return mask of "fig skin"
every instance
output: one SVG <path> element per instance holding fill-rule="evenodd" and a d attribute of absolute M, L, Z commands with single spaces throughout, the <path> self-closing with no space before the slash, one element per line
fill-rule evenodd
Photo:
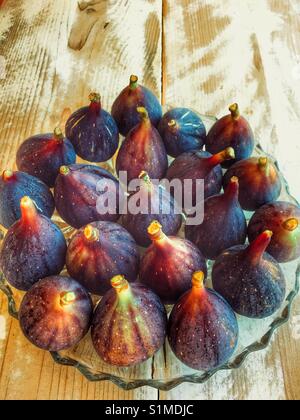
<path fill-rule="evenodd" d="M 215 154 L 223 150 L 227 147 L 232 147 L 235 152 L 235 159 L 227 162 L 223 165 L 228 167 L 235 163 L 235 162 L 249 158 L 253 152 L 255 144 L 254 134 L 247 120 L 242 116 L 241 116 L 238 104 L 234 104 L 229 107 L 230 114 L 222 118 L 216 122 L 209 132 L 206 139 L 206 150 L 212 154 Z"/>
<path fill-rule="evenodd" d="M 76 154 L 73 145 L 68 139 L 64 138 L 60 129 L 56 128 L 52 134 L 42 134 L 31 137 L 22 144 L 18 150 L 17 155 L 17 166 L 19 170 L 27 173 L 38 178 L 51 188 L 54 187 L 55 181 L 58 175 L 60 167 L 64 165 L 70 165 L 76 163 Z"/>
<path fill-rule="evenodd" d="M 149 236 L 152 241 L 152 245 L 148 248 L 141 261 L 140 279 L 141 283 L 152 289 L 160 298 L 164 304 L 175 304 L 182 295 L 191 288 L 191 279 L 194 272 L 200 270 L 207 274 L 207 269 L 206 262 L 203 256 L 196 246 L 189 241 L 176 237 L 169 237 L 164 234 L 161 225 L 155 221 L 148 227 Z"/>
<path fill-rule="evenodd" d="M 167 325 L 167 317 L 165 309 L 158 297 L 149 289 L 142 285 L 134 283 L 130 285 L 123 276 L 116 276 L 112 281 L 113 289 L 107 292 L 96 308 L 92 325 L 92 339 L 95 349 L 103 361 L 111 365 L 121 367 L 130 367 L 141 363 L 152 357 L 162 346 L 165 340 Z"/>
<path fill-rule="evenodd" d="M 209 197 L 220 193 L 222 186 L 222 182 L 223 174 L 221 164 L 226 160 L 234 158 L 234 151 L 232 148 L 228 148 L 218 154 L 213 156 L 209 153 L 205 151 L 193 151 L 185 153 L 176 158 L 169 168 L 166 177 L 169 181 L 179 179 L 183 184 L 185 180 L 192 180 L 193 182 L 192 193 L 191 191 L 193 205 L 196 205 L 196 180 L 204 180 L 204 198 L 209 198 Z"/>
<path fill-rule="evenodd" d="M 100 95 L 96 93 L 91 93 L 89 97 L 91 102 L 90 106 L 81 108 L 71 115 L 66 124 L 66 135 L 72 143 L 78 156 L 87 161 L 100 163 L 101 162 L 105 162 L 114 156 L 119 146 L 119 132 L 116 123 L 110 114 L 102 109 Z"/>
<path fill-rule="evenodd" d="M 129 196 L 128 203 L 132 200 L 137 202 L 139 198 L 147 203 L 153 203 L 152 208 L 160 210 L 154 213 L 149 210 L 149 214 L 143 213 L 142 209 L 138 214 L 132 214 L 129 212 L 121 217 L 120 222 L 130 233 L 138 244 L 142 247 L 147 247 L 151 245 L 151 241 L 148 234 L 148 228 L 152 221 L 157 220 L 162 226 L 164 233 L 168 236 L 175 236 L 181 228 L 183 218 L 173 198 L 169 192 L 161 186 L 156 185 L 152 183 L 147 173 L 143 172 L 140 175 L 141 185 L 139 191 L 133 193 Z"/>
<path fill-rule="evenodd" d="M 187 366 L 193 369 L 203 371 L 209 371 L 225 365 L 234 353 L 238 342 L 239 330 L 237 320 L 233 311 L 225 300 L 218 294 L 214 291 L 204 287 L 204 273 L 199 272 L 194 274 L 192 282 L 193 284 L 192 289 L 182 296 L 178 303 L 174 307 L 170 316 L 168 328 L 168 338 L 171 348 L 178 359 Z"/>
<path fill-rule="evenodd" d="M 146 108 L 147 111 L 152 124 L 157 127 L 162 117 L 162 108 L 159 101 L 155 95 L 147 88 L 138 84 L 138 77 L 132 74 L 129 85 L 120 94 L 115 101 L 112 107 L 112 115 L 118 126 L 120 132 L 125 138 L 131 130 L 139 124 L 140 118 L 136 108 L 140 107 Z"/>
<path fill-rule="evenodd" d="M 11 227 L 21 217 L 20 202 L 24 196 L 28 196 L 35 202 L 39 212 L 50 219 L 54 212 L 55 207 L 53 195 L 47 186 L 40 180 L 26 173 L 15 171 L 5 170 L 0 178 L 0 224 L 7 229 Z"/>
<path fill-rule="evenodd" d="M 255 157 L 235 163 L 227 172 L 224 177 L 223 184 L 225 189 L 233 176 L 238 177 L 240 186 L 239 200 L 243 210 L 254 211 L 266 204 L 277 200 L 281 193 L 282 185 L 278 171 L 273 163 L 268 158 L 262 157 Z"/>
<path fill-rule="evenodd" d="M 116 222 L 119 217 L 119 184 L 116 178 L 107 171 L 97 166 L 81 164 L 76 164 L 68 167 L 62 167 L 56 181 L 54 192 L 54 197 L 57 210 L 63 220 L 73 227 L 78 229 L 86 225 L 95 221 L 107 221 Z M 101 197 L 108 187 L 108 183 L 112 183 L 108 193 L 112 196 L 114 207 L 108 210 L 116 214 L 100 214 L 96 208 L 105 204 L 105 199 Z"/>
<path fill-rule="evenodd" d="M 59 274 L 62 270 L 65 264 L 65 257 L 67 248 L 65 238 L 60 230 L 51 220 L 40 214 L 38 212 L 32 200 L 28 197 L 24 197 L 21 201 L 21 210 L 22 214 L 21 219 L 14 224 L 8 231 L 3 243 L 0 255 L 0 266 L 7 281 L 14 287 L 20 290 L 25 291 L 29 290 L 31 286 L 41 279 L 50 276 Z"/>
<path fill-rule="evenodd" d="M 111 288 L 110 279 L 119 273 L 123 273 L 130 282 L 135 281 L 138 275 L 140 258 L 137 245 L 133 238 L 124 228 L 117 224 L 108 222 L 95 222 L 80 230 L 72 237 L 68 247 L 66 263 L 69 274 L 78 281 L 91 293 L 102 296 Z"/>
<path fill-rule="evenodd" d="M 194 150 L 199 150 L 203 148 L 206 137 L 206 129 L 199 115 L 188 108 L 176 108 L 169 111 L 165 114 L 160 122 L 158 129 L 165 145 L 168 155 L 175 158 L 184 153 Z"/>
<path fill-rule="evenodd" d="M 225 250 L 236 245 L 244 245 L 247 237 L 247 224 L 245 216 L 238 200 L 239 186 L 238 179 L 233 177 L 224 194 L 214 196 L 207 199 L 204 204 L 204 220 L 202 224 L 197 226 L 186 226 L 186 237 L 196 245 L 207 259 L 214 260 Z"/>
<path fill-rule="evenodd" d="M 54 352 L 64 350 L 72 347 L 80 342 L 87 333 L 91 324 L 93 309 L 93 305 L 90 297 L 86 290 L 76 281 L 67 277 L 52 276 L 41 280 L 33 286 L 25 296 L 22 302 L 19 313 L 19 319 L 21 328 L 26 338 L 33 344 L 41 349 Z"/>
<path fill-rule="evenodd" d="M 122 144 L 119 151 L 116 162 L 116 169 L 120 176 L 120 171 L 127 172 L 127 178 L 129 183 L 132 180 L 137 179 L 141 172 L 145 170 L 152 179 L 162 179 L 166 172 L 168 167 L 168 162 L 167 153 L 163 142 L 157 129 L 152 125 L 147 112 L 145 108 L 138 108 L 141 120 L 137 126 L 131 130 Z"/>
<path fill-rule="evenodd" d="M 267 249 L 267 252 L 280 263 L 285 263 L 296 260 L 300 257 L 300 208 L 293 204 L 286 202 L 275 202 L 266 205 L 257 210 L 251 219 L 248 228 L 248 233 L 249 241 L 253 242 L 260 234 L 266 230 L 272 231 L 273 235 L 270 244 Z"/>
<path fill-rule="evenodd" d="M 214 289 L 226 299 L 236 313 L 249 318 L 260 319 L 266 318 L 274 314 L 281 306 L 285 298 L 286 291 L 286 287 L 284 275 L 280 266 L 274 258 L 265 251 L 271 240 L 272 232 L 266 231 L 259 236 L 250 246 L 240 246 L 234 247 L 226 251 L 217 259 L 213 268 L 212 275 L 213 285 Z"/>

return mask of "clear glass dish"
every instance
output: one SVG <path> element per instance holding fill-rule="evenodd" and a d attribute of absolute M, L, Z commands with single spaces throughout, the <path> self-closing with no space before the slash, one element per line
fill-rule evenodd
<path fill-rule="evenodd" d="M 161 390 L 167 391 L 183 383 L 204 383 L 220 371 L 237 369 L 242 366 L 249 354 L 263 350 L 268 346 L 274 334 L 281 326 L 289 321 L 293 302 L 299 291 L 300 263 L 297 261 L 282 265 L 287 282 L 287 292 L 286 299 L 279 311 L 271 317 L 264 320 L 254 320 L 238 317 L 240 332 L 239 345 L 232 359 L 223 367 L 207 372 L 198 372 L 183 365 L 172 353 L 167 342 L 164 346 L 153 358 L 142 364 L 133 368 L 116 368 L 108 365 L 101 361 L 94 350 L 89 335 L 78 345 L 67 351 L 50 354 L 56 363 L 77 368 L 89 381 L 103 381 L 108 380 L 125 390 L 131 390 L 144 386 L 148 386 Z M 17 305 L 23 294 L 11 288 L 0 273 L 0 290 L 7 296 L 9 313 L 13 318 L 18 318 Z M 280 200 L 287 201 L 298 204 L 296 200 L 290 195 L 287 183 L 281 173 L 283 188 Z M 65 225 L 59 218 L 55 217 L 54 221 L 62 228 L 67 238 L 71 236 L 73 229 Z M 216 119 L 212 117 L 202 117 L 208 130 Z M 256 145 L 255 155 L 266 156 L 260 145 Z M 114 166 L 114 158 L 113 160 L 103 166 L 112 171 Z M 211 271 L 212 262 L 209 262 L 209 280 Z M 246 213 L 247 219 L 251 217 L 252 213 Z M 0 243 L 3 238 L 4 232 L 0 237 Z"/>

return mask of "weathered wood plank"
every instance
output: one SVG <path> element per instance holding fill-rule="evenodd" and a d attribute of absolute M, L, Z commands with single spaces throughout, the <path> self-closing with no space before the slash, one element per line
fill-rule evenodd
<path fill-rule="evenodd" d="M 165 102 L 177 106 L 186 106 L 194 108 L 200 112 L 220 116 L 227 112 L 227 106 L 236 100 L 251 122 L 257 138 L 266 150 L 277 157 L 292 187 L 292 192 L 300 199 L 300 191 L 297 173 L 299 169 L 299 143 L 295 134 L 300 132 L 299 116 L 300 106 L 296 99 L 300 94 L 299 50 L 300 46 L 299 37 L 300 22 L 299 13 L 299 2 L 286 0 L 246 0 L 242 2 L 217 0 L 165 0 L 164 5 L 164 56 L 163 97 Z M 299 318 L 293 318 L 290 326 L 282 329 L 267 352 L 260 354 L 252 355 L 242 369 L 232 374 L 224 373 L 218 375 L 208 383 L 202 386 L 184 385 L 169 393 L 160 393 L 160 399 L 254 399 L 259 398 L 276 399 L 295 398 L 300 396 L 299 376 L 299 337 L 294 334 L 295 323 L 299 326 Z"/>
<path fill-rule="evenodd" d="M 109 109 L 115 97 L 128 82 L 131 73 L 139 74 L 141 81 L 147 84 L 160 95 L 161 89 L 161 0 L 154 0 L 129 2 L 125 0 L 109 1 L 104 0 L 80 2 L 80 11 L 75 0 L 45 0 L 33 2 L 29 0 L 7 0 L 0 9 L 0 56 L 4 57 L 6 64 L 6 76 L 0 83 L 0 170 L 13 166 L 17 147 L 27 136 L 52 129 L 73 110 L 87 103 L 90 90 L 98 90 L 102 95 L 104 108 Z M 157 399 L 157 391 L 146 388 L 133 392 L 124 392 L 109 383 L 90 384 L 73 369 L 55 365 L 48 354 L 33 348 L 22 336 L 17 322 L 11 320 L 7 315 L 5 299 L 0 295 L 1 314 L 0 323 L 0 399 L 135 399 Z"/>

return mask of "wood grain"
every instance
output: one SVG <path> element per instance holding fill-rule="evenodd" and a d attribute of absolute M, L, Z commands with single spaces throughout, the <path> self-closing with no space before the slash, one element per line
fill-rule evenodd
<path fill-rule="evenodd" d="M 0 170 L 14 165 L 14 158 L 18 145 L 29 135 L 52 130 L 61 120 L 65 120 L 69 112 L 88 102 L 88 96 L 91 90 L 101 91 L 104 108 L 109 109 L 118 92 L 128 84 L 130 74 L 138 73 L 142 82 L 147 83 L 159 96 L 161 91 L 161 1 L 108 1 L 80 2 L 80 11 L 75 0 L 45 0 L 33 2 L 29 0 L 7 0 L 0 11 L 0 54 L 6 59 L 6 78 L 0 81 Z M 55 365 L 49 355 L 32 347 L 22 336 L 18 324 L 7 316 L 6 302 L 1 294 L 0 298 L 2 330 L 5 329 L 5 340 L 0 339 L 0 399 L 135 399 L 157 399 L 157 391 L 145 388 L 134 392 L 124 392 L 108 382 L 95 384 L 89 383 L 73 369 Z"/>

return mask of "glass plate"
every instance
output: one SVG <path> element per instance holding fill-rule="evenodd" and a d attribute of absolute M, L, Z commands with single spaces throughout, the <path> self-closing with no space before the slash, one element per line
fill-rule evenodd
<path fill-rule="evenodd" d="M 90 381 L 102 381 L 109 380 L 124 390 L 131 390 L 144 386 L 148 386 L 161 390 L 167 391 L 183 383 L 204 383 L 219 371 L 237 369 L 242 366 L 249 354 L 263 350 L 268 346 L 275 332 L 284 324 L 288 322 L 291 314 L 292 304 L 299 291 L 300 263 L 297 261 L 282 265 L 287 282 L 287 293 L 285 302 L 280 309 L 271 317 L 264 320 L 251 320 L 239 316 L 240 337 L 238 347 L 233 357 L 224 367 L 207 372 L 198 372 L 183 365 L 172 353 L 167 342 L 164 346 L 153 358 L 138 366 L 131 368 L 116 368 L 103 363 L 97 355 L 92 346 L 90 335 L 87 335 L 81 343 L 67 351 L 51 354 L 55 362 L 62 365 L 71 366 L 77 369 Z M 18 316 L 17 306 L 23 294 L 12 289 L 0 274 L 0 290 L 7 296 L 9 314 L 17 320 Z M 296 200 L 290 195 L 287 183 L 281 173 L 283 188 L 280 200 L 287 201 L 298 204 Z M 71 236 L 73 229 L 65 225 L 58 217 L 54 217 L 54 221 L 62 228 L 67 238 Z M 201 116 L 208 130 L 216 120 L 215 118 Z M 258 144 L 255 150 L 255 156 L 267 156 Z M 114 158 L 103 166 L 113 172 L 114 164 Z M 212 262 L 209 262 L 209 280 L 212 266 Z M 251 217 L 252 213 L 246 213 L 247 220 Z M 0 242 L 3 238 L 4 232 L 0 237 Z"/>

